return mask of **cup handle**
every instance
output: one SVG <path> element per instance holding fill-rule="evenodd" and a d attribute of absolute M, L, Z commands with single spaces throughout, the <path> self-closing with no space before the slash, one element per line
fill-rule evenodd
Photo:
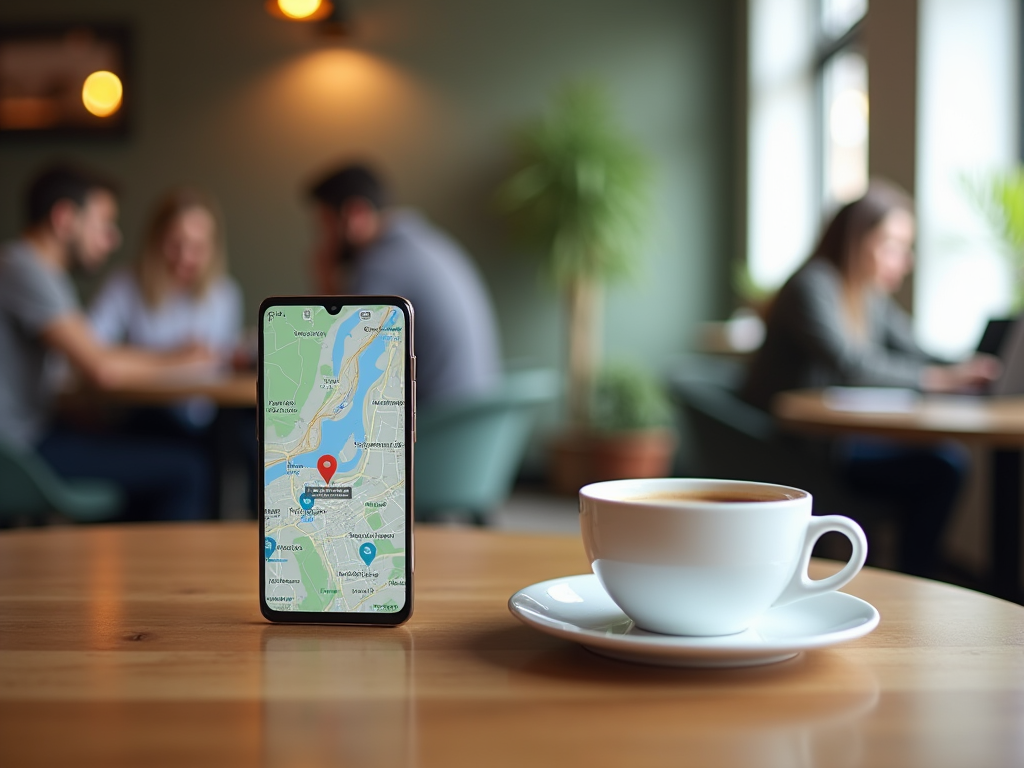
<path fill-rule="evenodd" d="M 789 604 L 798 600 L 839 589 L 853 579 L 861 569 L 865 562 L 868 548 L 866 537 L 861 527 L 852 519 L 838 515 L 812 517 L 807 526 L 803 546 L 795 572 L 791 580 L 772 607 Z M 813 546 L 824 533 L 834 531 L 844 534 L 851 541 L 852 551 L 850 559 L 840 571 L 823 579 L 813 580 L 807 574 Z"/>

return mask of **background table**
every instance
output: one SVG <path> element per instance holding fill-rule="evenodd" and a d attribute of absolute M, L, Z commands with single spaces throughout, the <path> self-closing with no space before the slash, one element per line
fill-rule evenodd
<path fill-rule="evenodd" d="M 61 394 L 61 404 L 68 407 L 94 406 L 98 403 L 135 406 L 167 406 L 195 397 L 204 397 L 221 407 L 252 408 L 256 405 L 256 372 L 241 371 L 222 375 L 206 376 L 169 376 L 164 380 L 107 389 L 77 386 Z"/>
<path fill-rule="evenodd" d="M 995 447 L 1017 449 L 1024 445 L 1024 397 L 989 398 L 965 396 L 923 396 L 907 410 L 902 412 L 878 412 L 836 409 L 826 405 L 826 393 L 820 389 L 781 393 L 773 403 L 772 411 L 783 425 L 803 431 L 829 435 L 839 433 L 881 436 L 909 442 L 930 442 L 952 439 Z"/>
<path fill-rule="evenodd" d="M 63 420 L 79 429 L 110 433 L 122 429 L 126 415 L 180 404 L 192 398 L 202 397 L 218 407 L 216 418 L 211 427 L 201 433 L 199 449 L 207 452 L 211 468 L 210 507 L 216 517 L 237 515 L 240 508 L 245 510 L 245 516 L 255 516 L 253 487 L 254 479 L 249 476 L 257 462 L 255 442 L 256 418 L 256 371 L 238 371 L 215 375 L 169 376 L 162 380 L 107 389 L 100 389 L 76 383 L 60 393 L 58 403 Z M 156 438 L 166 438 L 165 432 L 157 431 Z M 138 423 L 133 423 L 132 429 L 139 430 Z"/>
<path fill-rule="evenodd" d="M 0 534 L 0 752 L 4 766 L 490 766 L 588 765 L 695 766 L 987 766 L 1024 764 L 1024 608 L 970 591 L 869 569 L 846 588 L 877 606 L 883 618 L 875 633 L 845 646 L 809 652 L 777 665 L 735 670 L 680 670 L 615 662 L 522 625 L 506 609 L 510 594 L 529 583 L 588 570 L 579 538 L 512 535 L 476 530 L 418 528 L 416 607 L 412 621 L 397 629 L 270 625 L 257 608 L 257 560 L 262 551 L 255 524 L 207 523 L 20 530 Z"/>
<path fill-rule="evenodd" d="M 840 410 L 829 407 L 823 391 L 782 392 L 773 403 L 773 413 L 785 428 L 812 434 L 837 435 L 867 435 L 907 442 L 932 443 L 951 439 L 990 448 L 992 466 L 990 551 L 992 563 L 992 592 L 1022 603 L 1023 594 L 1020 588 L 1022 534 L 1022 449 L 1024 445 L 1024 397 L 989 398 L 958 396 L 925 396 L 907 411 L 895 413 Z"/>

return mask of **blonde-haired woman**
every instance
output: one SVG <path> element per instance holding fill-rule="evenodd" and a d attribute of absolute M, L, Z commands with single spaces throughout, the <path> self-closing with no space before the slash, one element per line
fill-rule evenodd
<path fill-rule="evenodd" d="M 205 347 L 226 366 L 237 346 L 241 331 L 241 296 L 237 283 L 226 274 L 224 235 L 218 206 L 211 197 L 196 189 L 180 188 L 168 192 L 158 203 L 149 222 L 140 256 L 130 269 L 114 274 L 98 295 L 90 311 L 90 319 L 97 336 L 109 343 L 126 343 L 165 351 L 195 344 Z"/>
<path fill-rule="evenodd" d="M 826 227 L 812 255 L 780 289 L 767 315 L 765 342 L 753 359 L 743 393 L 744 400 L 767 410 L 775 394 L 790 389 L 841 386 L 905 387 L 933 392 L 972 392 L 990 382 L 999 373 L 996 359 L 980 355 L 953 365 L 926 354 L 914 341 L 910 319 L 892 298 L 911 269 L 915 234 L 914 204 L 907 194 L 890 183 L 873 182 L 864 196 L 840 208 Z M 886 499 L 901 510 L 903 527 L 899 555 L 899 569 L 919 575 L 934 576 L 938 569 L 941 537 L 966 471 L 966 458 L 958 446 L 916 447 L 881 440 L 849 439 L 836 444 L 837 469 L 852 491 Z"/>

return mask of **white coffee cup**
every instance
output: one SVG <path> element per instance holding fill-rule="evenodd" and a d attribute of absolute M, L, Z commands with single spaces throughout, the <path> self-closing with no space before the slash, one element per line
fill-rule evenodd
<path fill-rule="evenodd" d="M 867 542 L 861 526 L 849 518 L 834 515 L 813 517 L 811 495 L 805 491 L 785 486 L 733 480 L 662 478 L 607 481 L 584 486 L 579 492 L 581 532 L 594 573 L 616 604 L 642 629 L 663 634 L 706 636 L 740 633 L 769 608 L 842 588 L 860 571 L 867 555 Z M 824 579 L 811 580 L 806 572 L 814 542 L 829 530 L 842 533 L 852 541 L 852 557 L 840 571 Z"/>

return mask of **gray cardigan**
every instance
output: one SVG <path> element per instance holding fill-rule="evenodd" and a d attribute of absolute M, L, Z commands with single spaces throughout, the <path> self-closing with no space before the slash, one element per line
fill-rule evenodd
<path fill-rule="evenodd" d="M 849 332 L 842 309 L 842 278 L 831 262 L 813 258 L 797 271 L 780 290 L 769 313 L 764 343 L 752 362 L 741 397 L 766 411 L 775 395 L 784 390 L 833 386 L 889 386 L 919 388 L 922 369 L 930 363 L 939 361 L 925 354 L 914 342 L 910 318 L 890 297 L 873 291 L 866 296 L 865 314 L 868 325 L 866 337 L 860 340 Z"/>

